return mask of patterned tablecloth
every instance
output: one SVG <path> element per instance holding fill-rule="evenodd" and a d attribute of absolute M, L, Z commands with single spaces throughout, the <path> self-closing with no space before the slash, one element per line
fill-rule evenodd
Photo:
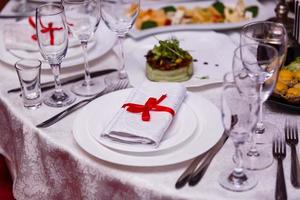
<path fill-rule="evenodd" d="M 14 180 L 13 193 L 16 199 L 56 199 L 128 199 L 132 200 L 147 199 L 235 199 L 274 199 L 274 194 L 276 171 L 276 163 L 267 169 L 255 172 L 259 180 L 258 185 L 252 190 L 240 193 L 227 191 L 219 185 L 217 179 L 221 170 L 232 167 L 233 144 L 229 140 L 216 156 L 203 179 L 199 184 L 193 187 L 185 187 L 177 191 L 174 186 L 176 180 L 191 161 L 163 167 L 129 167 L 105 162 L 90 155 L 80 148 L 73 137 L 71 129 L 76 113 L 71 115 L 47 129 L 37 129 L 35 125 L 57 113 L 60 109 L 43 106 L 39 109 L 34 111 L 27 110 L 22 106 L 21 99 L 18 94 L 6 94 L 7 89 L 18 86 L 17 76 L 13 67 L 0 62 L 1 71 L 0 76 L 0 153 L 7 158 Z M 277 125 L 279 129 L 283 131 L 284 119 L 289 116 L 300 121 L 299 115 L 291 113 L 273 105 L 267 104 L 264 108 L 266 114 L 265 118 Z M 220 84 L 198 88 L 190 89 L 193 93 L 203 95 L 219 107 Z M 290 160 L 289 147 L 284 165 L 288 196 L 292 200 L 300 199 L 300 191 L 292 187 L 290 183 Z M 117 62 L 115 53 L 111 51 L 103 57 L 91 63 L 96 68 L 106 68 L 110 66 L 116 66 Z M 50 71 L 44 71 L 42 77 L 43 81 L 53 79 Z M 70 75 L 79 68 L 72 68 L 63 70 L 63 75 Z"/>

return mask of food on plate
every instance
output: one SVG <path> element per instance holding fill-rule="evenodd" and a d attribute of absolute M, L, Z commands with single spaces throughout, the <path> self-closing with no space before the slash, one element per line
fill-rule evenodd
<path fill-rule="evenodd" d="M 188 51 L 182 49 L 179 45 L 179 41 L 175 38 L 164 40 L 159 40 L 159 44 L 154 46 L 153 49 L 149 50 L 145 57 L 146 57 L 146 75 L 149 80 L 156 81 L 169 81 L 173 82 L 178 81 L 183 81 L 187 80 L 192 76 L 193 72 L 193 58 Z"/>
<path fill-rule="evenodd" d="M 289 102 L 294 103 L 299 103 L 300 105 L 300 57 L 297 57 L 295 60 L 288 65 L 282 68 L 279 72 L 278 78 L 275 89 L 274 94 L 277 96 L 283 97 L 285 99 Z"/>
<path fill-rule="evenodd" d="M 139 15 L 135 24 L 137 29 L 142 30 L 162 26 L 189 24 L 214 23 L 223 23 L 238 22 L 254 18 L 258 15 L 258 6 L 254 5 L 246 5 L 244 0 L 238 0 L 234 6 L 226 5 L 220 1 L 216 1 L 209 6 L 205 7 L 196 6 L 192 8 L 189 8 L 185 6 L 168 6 L 156 9 L 152 9 L 152 8 L 141 10 Z"/>

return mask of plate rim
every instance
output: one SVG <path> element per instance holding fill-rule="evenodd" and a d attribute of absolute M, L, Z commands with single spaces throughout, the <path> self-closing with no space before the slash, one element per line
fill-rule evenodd
<path fill-rule="evenodd" d="M 125 166 L 144 167 L 153 167 L 173 165 L 189 160 L 206 151 L 214 145 L 219 139 L 223 133 L 224 129 L 222 125 L 221 118 L 220 110 L 211 102 L 199 94 L 194 94 L 188 91 L 188 95 L 185 100 L 190 102 L 186 103 L 193 109 L 198 118 L 199 118 L 196 111 L 201 112 L 205 111 L 211 114 L 213 113 L 216 121 L 212 124 L 207 123 L 207 115 L 204 121 L 204 128 L 203 132 L 208 131 L 205 135 L 207 137 L 212 136 L 211 132 L 215 132 L 213 136 L 215 138 L 206 138 L 209 140 L 205 141 L 205 146 L 199 147 L 199 141 L 195 139 L 197 139 L 197 132 L 185 143 L 172 151 L 167 152 L 159 155 L 145 156 L 130 155 L 117 152 L 102 146 L 88 134 L 82 134 L 85 130 L 76 130 L 78 123 L 80 112 L 76 117 L 73 123 L 72 129 L 72 133 L 75 140 L 81 149 L 91 155 L 97 159 L 111 163 Z M 207 105 L 200 111 L 197 102 L 199 105 L 199 100 L 205 102 Z M 192 144 L 198 148 L 192 148 L 184 144 Z M 84 110 L 79 111 L 84 113 Z M 115 158 L 112 157 L 113 153 Z M 215 127 L 215 131 L 211 131 L 214 129 Z M 202 118 L 201 115 L 199 120 Z M 107 153 L 108 155 L 104 155 Z M 114 160 L 117 159 L 118 161 Z M 198 137 L 199 140 L 199 134 Z"/>

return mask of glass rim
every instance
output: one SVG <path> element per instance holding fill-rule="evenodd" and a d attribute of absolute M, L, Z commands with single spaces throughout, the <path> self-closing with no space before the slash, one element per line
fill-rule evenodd
<path fill-rule="evenodd" d="M 245 30 L 254 25 L 259 24 L 276 24 L 276 26 L 281 27 L 285 34 L 282 35 L 286 35 L 287 33 L 287 32 L 284 26 L 280 23 L 269 21 L 254 21 L 256 22 L 251 22 L 246 24 L 242 26 L 240 34 L 249 39 L 253 39 L 253 38 L 257 41 L 263 41 L 264 39 L 257 38 L 251 37 L 247 34 L 246 34 Z M 285 38 L 287 39 L 287 35 Z"/>
<path fill-rule="evenodd" d="M 53 2 L 51 3 L 47 3 L 40 6 L 36 8 L 36 15 L 41 16 L 52 16 L 57 15 L 63 13 L 64 13 L 64 6 L 62 4 Z M 55 7 L 59 9 L 61 9 L 57 11 L 57 12 L 49 14 L 43 14 L 41 11 L 42 9 L 46 7 L 50 7 L 51 6 Z"/>
<path fill-rule="evenodd" d="M 42 62 L 38 59 L 21 59 L 17 61 L 14 66 L 15 66 L 16 69 L 21 70 L 32 69 L 36 69 L 41 68 Z M 31 61 L 38 62 L 34 65 L 29 65 L 31 66 L 22 64 L 21 63 L 26 61 L 30 61 L 33 62 Z"/>
<path fill-rule="evenodd" d="M 241 53 L 242 46 L 243 47 L 254 45 L 257 45 L 258 47 L 258 44 L 254 43 L 245 43 L 247 44 L 239 45 L 234 51 L 234 55 L 232 55 L 240 60 L 244 63 L 251 64 L 255 64 L 251 62 L 250 62 L 246 60 L 242 60 Z M 259 46 L 263 46 L 269 48 L 270 50 L 271 48 L 274 53 L 275 57 L 274 58 L 264 59 L 256 62 L 262 63 L 260 64 L 265 63 L 269 63 L 271 61 L 276 60 L 277 56 L 278 58 L 278 53 L 277 49 L 270 45 L 266 44 L 259 44 Z"/>

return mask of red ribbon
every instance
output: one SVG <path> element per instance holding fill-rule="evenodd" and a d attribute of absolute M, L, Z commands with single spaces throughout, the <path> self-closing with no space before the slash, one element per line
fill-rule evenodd
<path fill-rule="evenodd" d="M 150 121 L 150 111 L 159 111 L 168 112 L 173 116 L 175 115 L 175 111 L 171 108 L 165 106 L 157 105 L 159 104 L 167 97 L 166 93 L 165 95 L 163 95 L 157 100 L 156 98 L 152 97 L 151 97 L 146 101 L 145 105 L 143 105 L 132 103 L 127 103 L 122 106 L 122 108 L 128 107 L 127 108 L 126 110 L 129 112 L 136 113 L 142 113 L 142 120 L 145 121 Z"/>
<path fill-rule="evenodd" d="M 53 23 L 51 22 L 48 23 L 48 27 L 45 26 L 41 21 L 40 19 L 40 23 L 42 27 L 41 32 L 41 33 L 45 33 L 49 32 L 50 36 L 50 45 L 54 45 L 54 39 L 55 41 L 54 35 L 54 31 L 58 31 L 64 29 L 61 27 L 57 27 L 59 28 L 53 27 Z M 30 25 L 35 29 L 36 29 L 36 25 L 34 21 L 31 16 L 28 19 Z M 35 34 L 31 36 L 32 39 L 36 41 L 37 39 L 37 38 L 36 34 Z"/>

